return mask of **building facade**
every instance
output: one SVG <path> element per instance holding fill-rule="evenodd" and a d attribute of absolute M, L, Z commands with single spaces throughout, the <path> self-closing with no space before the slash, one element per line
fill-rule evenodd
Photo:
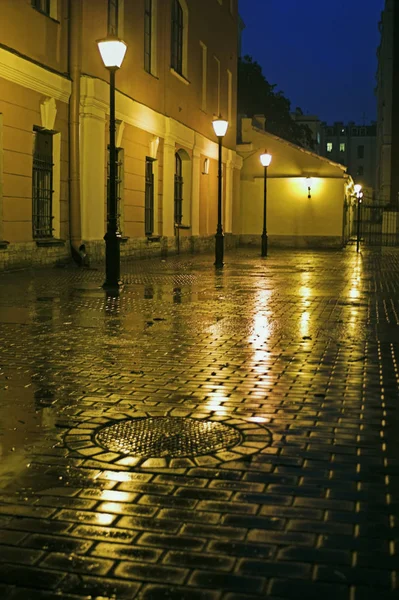
<path fill-rule="evenodd" d="M 377 81 L 377 164 L 376 183 L 378 195 L 382 202 L 395 208 L 399 208 L 399 175 L 398 170 L 392 167 L 399 160 L 399 117 L 393 109 L 399 102 L 399 84 L 394 76 L 394 72 L 399 68 L 399 11 L 397 3 L 393 0 L 386 0 L 379 25 L 380 29 L 381 39 L 377 54 L 378 58 Z"/>
<path fill-rule="evenodd" d="M 353 208 L 354 204 L 353 181 L 343 165 L 336 163 L 265 131 L 259 119 L 243 118 L 242 122 L 241 143 L 236 147 L 243 160 L 241 176 L 241 202 L 234 210 L 233 230 L 240 240 L 240 244 L 260 246 L 260 238 L 262 229 L 264 194 L 264 170 L 260 161 L 260 155 L 266 150 L 273 157 L 267 173 L 267 230 L 270 246 L 306 248 L 342 248 L 353 233 Z"/>
<path fill-rule="evenodd" d="M 352 122 L 345 124 L 341 122 L 336 122 L 332 125 L 328 125 L 323 122 L 321 133 L 321 155 L 328 158 L 332 161 L 346 166 L 349 173 L 356 183 L 360 183 L 363 187 L 365 196 L 370 199 L 375 199 L 376 181 L 376 124 L 366 125 L 357 125 Z"/>
<path fill-rule="evenodd" d="M 223 144 L 223 222 L 227 244 L 231 238 L 233 201 L 239 190 L 239 161 L 236 154 L 236 105 L 238 30 L 237 0 L 123 0 L 4 0 L 0 27 L 0 266 L 7 267 L 50 262 L 85 252 L 90 259 L 99 260 L 104 254 L 104 236 L 107 221 L 109 112 L 109 73 L 103 65 L 96 42 L 110 34 L 123 38 L 128 47 L 125 59 L 116 76 L 116 118 L 118 222 L 122 238 L 121 255 L 147 255 L 208 247 L 213 243 L 217 219 L 217 168 L 218 146 L 212 126 L 213 119 L 220 114 L 230 122 Z"/>

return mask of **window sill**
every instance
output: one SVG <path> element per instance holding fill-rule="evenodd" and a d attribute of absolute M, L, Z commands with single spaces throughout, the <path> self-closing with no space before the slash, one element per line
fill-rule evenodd
<path fill-rule="evenodd" d="M 160 242 L 161 238 L 161 235 L 148 235 L 147 237 L 147 241 L 151 243 L 158 242 Z"/>
<path fill-rule="evenodd" d="M 191 229 L 191 226 L 189 225 L 179 224 L 175 224 L 175 228 L 178 229 L 182 229 L 186 230 Z"/>
<path fill-rule="evenodd" d="M 159 80 L 159 77 L 153 73 L 148 71 L 144 70 L 145 73 L 151 77 L 156 80 Z"/>
<path fill-rule="evenodd" d="M 119 239 L 120 239 L 120 243 L 126 243 L 128 241 L 129 237 L 127 236 L 125 236 L 121 235 Z"/>
<path fill-rule="evenodd" d="M 0 250 L 3 249 L 7 249 L 7 248 L 9 244 L 9 242 L 5 240 L 0 240 Z"/>
<path fill-rule="evenodd" d="M 170 70 L 171 74 L 172 74 L 183 83 L 186 85 L 190 85 L 190 81 L 183 76 L 183 75 L 179 73 L 172 67 L 170 67 Z"/>
<path fill-rule="evenodd" d="M 42 15 L 48 18 L 55 23 L 60 24 L 60 21 L 47 13 L 34 6 L 31 7 L 31 8 Z"/>
<path fill-rule="evenodd" d="M 44 238 L 40 239 L 35 239 L 36 245 L 39 247 L 58 247 L 65 246 L 66 241 L 64 240 L 59 239 L 55 238 Z"/>

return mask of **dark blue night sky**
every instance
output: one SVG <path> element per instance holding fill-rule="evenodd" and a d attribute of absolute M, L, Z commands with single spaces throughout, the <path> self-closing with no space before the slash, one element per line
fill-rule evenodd
<path fill-rule="evenodd" d="M 266 79 L 277 86 L 291 102 L 292 111 L 297 106 L 301 107 L 304 113 L 315 114 L 327 122 L 344 121 L 369 122 L 376 119 L 376 102 L 374 93 L 377 64 L 376 53 L 380 38 L 378 25 L 385 0 L 239 0 L 240 13 L 246 26 L 242 40 L 242 55 L 249 54 L 261 65 Z"/>

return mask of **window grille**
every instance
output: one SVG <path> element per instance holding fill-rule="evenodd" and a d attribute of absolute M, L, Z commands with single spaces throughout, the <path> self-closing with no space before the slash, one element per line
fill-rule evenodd
<path fill-rule="evenodd" d="M 177 72 L 182 75 L 183 69 L 183 11 L 179 1 L 177 0 L 172 0 L 172 20 L 171 43 L 171 67 Z"/>
<path fill-rule="evenodd" d="M 145 235 L 149 236 L 153 234 L 154 230 L 154 184 L 153 163 L 153 159 L 147 157 L 145 167 Z"/>
<path fill-rule="evenodd" d="M 177 152 L 175 155 L 175 174 L 174 197 L 174 218 L 175 224 L 181 225 L 182 220 L 183 189 L 182 163 L 182 159 Z"/>
<path fill-rule="evenodd" d="M 122 212 L 122 201 L 123 179 L 123 148 L 116 148 L 116 207 L 117 225 L 117 229 L 120 233 L 122 230 L 121 216 Z M 109 199 L 110 183 L 109 178 L 110 174 L 109 165 L 109 145 L 108 148 L 108 152 L 107 175 L 107 222 L 109 219 Z"/>
<path fill-rule="evenodd" d="M 152 61 L 152 0 L 145 0 L 144 26 L 144 67 L 146 72 L 151 73 Z"/>
<path fill-rule="evenodd" d="M 33 162 L 32 181 L 32 227 L 34 239 L 43 238 L 51 238 L 53 235 L 53 230 L 52 223 L 53 219 L 52 212 L 52 199 L 53 191 L 52 187 L 53 179 L 52 144 L 52 134 L 47 131 L 39 131 L 35 131 Z"/>

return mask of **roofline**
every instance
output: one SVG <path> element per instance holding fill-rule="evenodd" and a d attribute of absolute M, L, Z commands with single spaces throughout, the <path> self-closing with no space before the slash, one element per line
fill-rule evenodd
<path fill-rule="evenodd" d="M 318 159 L 331 165 L 339 168 L 346 173 L 348 168 L 339 163 L 332 161 L 325 157 L 319 155 L 298 145 L 286 140 L 267 131 L 262 130 L 252 125 L 252 129 L 258 133 L 264 134 L 273 138 L 277 141 L 281 142 L 293 148 L 313 157 Z"/>

